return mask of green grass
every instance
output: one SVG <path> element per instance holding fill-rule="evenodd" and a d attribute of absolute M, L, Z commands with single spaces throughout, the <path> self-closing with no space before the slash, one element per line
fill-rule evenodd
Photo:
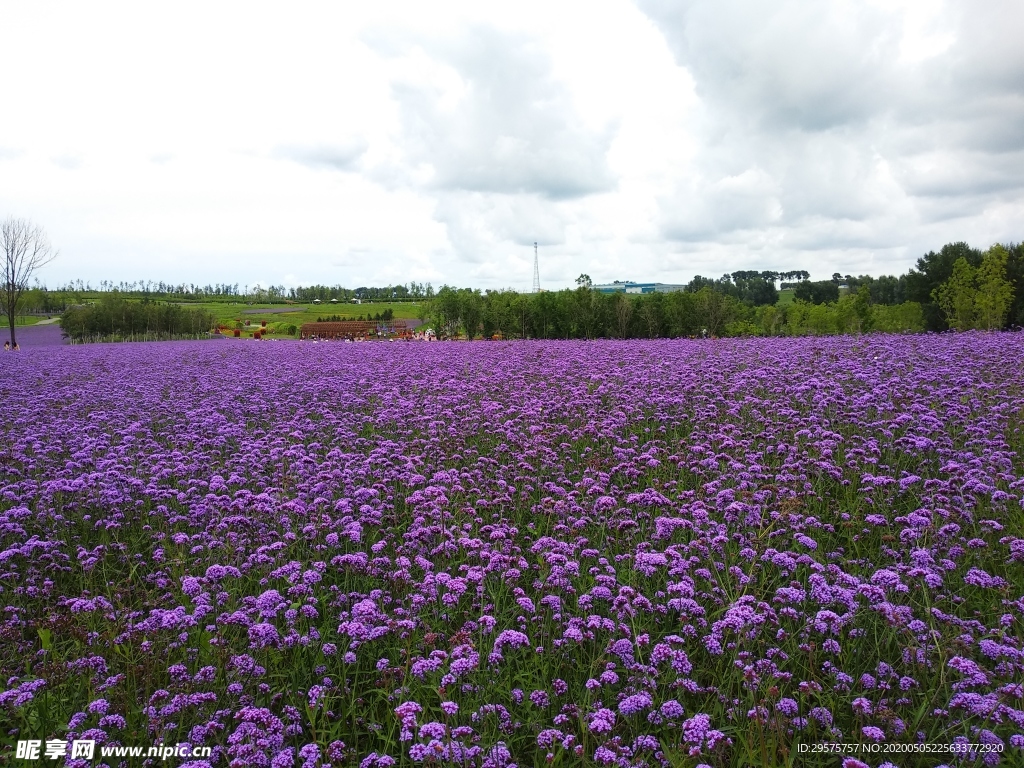
<path fill-rule="evenodd" d="M 37 324 L 42 318 L 35 316 L 16 316 L 15 321 L 15 327 L 30 326 Z M 9 327 L 9 322 L 8 317 L 4 316 L 0 318 L 0 324 L 4 327 Z"/>
<path fill-rule="evenodd" d="M 794 300 L 795 289 L 790 288 L 790 289 L 779 290 L 779 297 L 776 306 L 787 306 L 792 304 Z"/>
<path fill-rule="evenodd" d="M 367 318 L 391 308 L 396 319 L 411 319 L 416 318 L 421 305 L 417 303 L 364 303 L 359 305 L 342 303 L 334 304 L 326 303 L 319 305 L 300 303 L 293 305 L 271 304 L 261 304 L 249 305 L 243 303 L 229 304 L 215 302 L 197 303 L 182 304 L 191 308 L 199 308 L 211 313 L 219 324 L 233 327 L 235 322 L 244 322 L 248 320 L 255 326 L 265 319 L 269 325 L 288 324 L 302 325 L 302 323 L 315 322 L 318 317 L 337 315 L 345 319 L 358 319 L 360 315 Z M 257 312 L 249 313 L 244 310 L 272 310 L 293 306 L 302 310 L 291 312 Z"/>

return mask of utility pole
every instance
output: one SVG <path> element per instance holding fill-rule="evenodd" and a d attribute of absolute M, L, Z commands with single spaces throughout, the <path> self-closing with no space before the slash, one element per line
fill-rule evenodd
<path fill-rule="evenodd" d="M 539 271 L 538 252 L 538 245 L 536 241 L 534 244 L 535 250 L 535 255 L 533 273 L 533 293 L 539 293 L 540 291 Z"/>

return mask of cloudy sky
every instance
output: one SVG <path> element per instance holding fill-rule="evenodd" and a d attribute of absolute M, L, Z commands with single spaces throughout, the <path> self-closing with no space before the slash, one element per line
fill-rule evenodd
<path fill-rule="evenodd" d="M 61 257 L 42 276 L 51 286 L 73 278 L 235 283 L 376 285 L 414 280 L 476 287 L 530 289 L 534 240 L 540 243 L 541 285 L 552 289 L 569 286 L 582 271 L 599 281 L 625 279 L 676 282 L 742 269 L 807 269 L 814 276 L 903 273 L 922 253 L 958 239 L 979 247 L 1024 238 L 1024 6 L 1019 1 L 659 0 L 318 3 L 70 3 L 0 0 L 5 30 L 0 60 L 5 92 L 0 117 L 0 216 L 24 216 L 45 227 Z"/>

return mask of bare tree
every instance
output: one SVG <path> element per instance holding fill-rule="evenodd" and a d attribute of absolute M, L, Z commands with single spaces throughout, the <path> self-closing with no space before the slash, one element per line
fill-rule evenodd
<path fill-rule="evenodd" d="M 42 228 L 25 219 L 9 217 L 0 224 L 0 248 L 2 248 L 2 262 L 0 268 L 0 311 L 8 317 L 11 344 L 15 345 L 15 318 L 18 307 L 33 275 L 41 268 L 55 259 L 57 254 L 52 248 Z"/>

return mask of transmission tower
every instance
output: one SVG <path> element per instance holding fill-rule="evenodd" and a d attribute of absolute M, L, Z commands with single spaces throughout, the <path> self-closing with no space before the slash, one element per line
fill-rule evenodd
<path fill-rule="evenodd" d="M 535 249 L 535 255 L 533 271 L 533 293 L 540 293 L 539 268 L 537 245 L 536 241 L 534 245 Z"/>

